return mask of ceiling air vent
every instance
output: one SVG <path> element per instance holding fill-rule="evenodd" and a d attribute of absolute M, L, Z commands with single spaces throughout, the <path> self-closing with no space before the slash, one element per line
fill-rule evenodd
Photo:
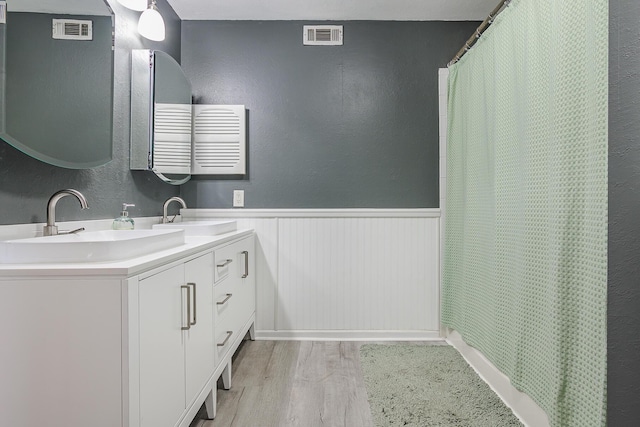
<path fill-rule="evenodd" d="M 92 20 L 59 19 L 52 19 L 52 36 L 54 39 L 75 40 L 92 40 Z"/>
<path fill-rule="evenodd" d="M 343 45 L 343 26 L 329 25 L 315 25 L 313 26 L 303 26 L 303 45 Z"/>
<path fill-rule="evenodd" d="M 6 24 L 6 11 L 7 13 L 6 1 L 0 1 L 0 24 Z"/>

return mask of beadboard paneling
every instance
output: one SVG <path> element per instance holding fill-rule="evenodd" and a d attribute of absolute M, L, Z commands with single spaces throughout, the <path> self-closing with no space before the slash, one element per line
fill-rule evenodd
<path fill-rule="evenodd" d="M 257 307 L 256 334 L 259 339 L 374 339 L 378 340 L 411 339 L 433 339 L 439 336 L 439 237 L 440 209 L 234 209 L 182 209 L 183 220 L 230 219 L 238 220 L 238 228 L 253 228 L 257 236 Z"/>
<path fill-rule="evenodd" d="M 439 330 L 438 313 L 439 220 L 420 218 L 283 218 L 279 219 L 278 293 L 277 330 L 393 330 L 397 331 L 416 330 Z"/>

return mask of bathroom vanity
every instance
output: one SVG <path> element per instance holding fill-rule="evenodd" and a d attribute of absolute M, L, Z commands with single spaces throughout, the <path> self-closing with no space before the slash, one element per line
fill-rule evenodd
<path fill-rule="evenodd" d="M 53 426 L 148 427 L 188 426 L 204 402 L 209 416 L 214 417 L 217 381 L 221 375 L 225 389 L 231 387 L 231 358 L 248 331 L 253 339 L 255 316 L 255 238 L 252 230 L 242 230 L 209 237 L 190 236 L 179 246 L 121 261 L 0 265 L 0 425 L 20 427 L 45 424 Z"/>

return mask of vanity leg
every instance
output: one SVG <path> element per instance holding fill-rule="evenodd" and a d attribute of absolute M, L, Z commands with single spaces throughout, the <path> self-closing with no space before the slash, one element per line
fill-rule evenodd
<path fill-rule="evenodd" d="M 217 387 L 214 381 L 214 385 L 212 389 L 205 400 L 205 406 L 207 419 L 213 420 L 215 418 L 217 409 L 217 404 L 216 400 L 217 396 Z"/>
<path fill-rule="evenodd" d="M 223 383 L 223 388 L 228 391 L 231 387 L 232 364 L 232 363 L 230 359 L 226 366 L 221 375 Z"/>
<path fill-rule="evenodd" d="M 251 324 L 249 331 L 250 340 L 253 341 L 255 341 L 255 322 Z"/>

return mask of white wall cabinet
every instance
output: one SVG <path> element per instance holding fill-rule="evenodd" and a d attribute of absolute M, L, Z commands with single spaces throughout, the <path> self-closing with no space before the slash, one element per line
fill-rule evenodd
<path fill-rule="evenodd" d="M 122 263 L 83 265 L 76 270 L 70 267 L 0 269 L 0 394 L 0 426 L 38 427 L 45 416 L 48 426 L 81 427 L 187 427 L 204 402 L 210 416 L 214 416 L 217 378 L 221 375 L 230 386 L 232 357 L 247 331 L 253 332 L 255 317 L 255 284 L 254 237 L 251 231 L 239 231 L 236 236 L 202 241 L 159 259 L 142 258 Z M 219 254 L 231 259 L 226 276 L 216 282 L 216 258 Z M 217 290 L 227 285 L 228 292 L 234 294 L 225 312 L 219 311 Z M 218 322 L 232 332 L 224 347 L 224 351 L 219 351 Z"/>

